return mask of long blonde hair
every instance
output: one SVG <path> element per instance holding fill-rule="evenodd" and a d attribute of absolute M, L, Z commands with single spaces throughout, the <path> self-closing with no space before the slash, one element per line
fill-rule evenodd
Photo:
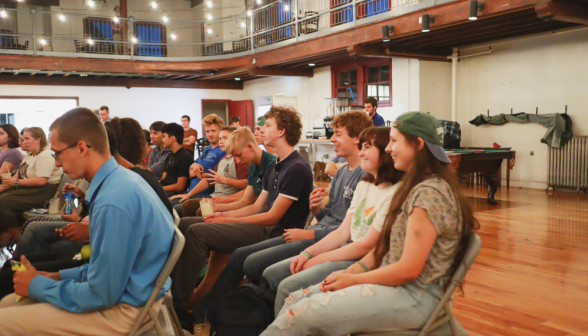
<path fill-rule="evenodd" d="M 47 148 L 48 144 L 47 136 L 46 135 L 43 129 L 39 127 L 31 127 L 23 129 L 23 135 L 26 131 L 27 132 L 35 139 L 40 139 L 40 146 L 39 151 L 35 154 L 39 153 L 43 151 Z"/>

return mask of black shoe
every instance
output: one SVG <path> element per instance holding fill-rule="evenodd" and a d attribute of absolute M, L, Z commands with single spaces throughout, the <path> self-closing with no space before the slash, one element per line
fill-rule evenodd
<path fill-rule="evenodd" d="M 177 316 L 181 326 L 184 329 L 192 332 L 194 328 L 194 319 L 192 313 L 188 312 L 184 310 L 175 310 Z"/>

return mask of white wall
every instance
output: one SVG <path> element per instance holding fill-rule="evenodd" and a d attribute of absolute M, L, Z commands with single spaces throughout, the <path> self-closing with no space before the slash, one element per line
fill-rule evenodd
<path fill-rule="evenodd" d="M 419 95 L 420 63 L 418 60 L 402 58 L 392 58 L 392 107 L 379 107 L 377 111 L 385 120 L 393 121 L 401 114 L 408 111 L 419 111 Z"/>
<path fill-rule="evenodd" d="M 419 61 L 419 92 L 419 110 L 429 112 L 437 118 L 445 120 L 451 120 L 451 62 L 446 62 Z"/>
<path fill-rule="evenodd" d="M 0 95 L 11 96 L 56 96 L 79 97 L 81 107 L 96 109 L 103 105 L 109 106 L 112 117 L 131 117 L 139 121 L 144 129 L 148 129 L 151 123 L 155 121 L 176 122 L 180 124 L 182 115 L 190 115 L 192 119 L 191 127 L 201 131 L 202 110 L 201 99 L 231 99 L 235 100 L 242 99 L 243 91 L 237 90 L 172 89 L 168 88 L 140 88 L 96 87 L 38 86 L 10 85 L 0 85 Z"/>
<path fill-rule="evenodd" d="M 458 87 L 457 116 L 462 129 L 462 146 L 490 146 L 495 142 L 503 146 L 511 147 L 517 151 L 516 165 L 511 173 L 511 185 L 529 188 L 546 189 L 548 154 L 548 146 L 539 142 L 547 129 L 537 124 L 507 124 L 503 126 L 473 126 L 468 122 L 480 114 L 486 114 L 489 108 L 491 114 L 510 113 L 511 107 L 516 112 L 534 113 L 537 106 L 540 113 L 564 113 L 564 105 L 568 105 L 568 112 L 574 124 L 574 135 L 588 135 L 588 45 L 588 29 L 563 34 L 547 35 L 492 45 L 492 53 L 488 55 L 462 59 L 458 66 Z"/>

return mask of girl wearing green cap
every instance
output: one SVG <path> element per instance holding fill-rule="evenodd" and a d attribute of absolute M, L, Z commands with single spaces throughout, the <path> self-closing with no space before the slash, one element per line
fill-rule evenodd
<path fill-rule="evenodd" d="M 395 169 L 406 172 L 391 202 L 389 211 L 375 248 L 362 259 L 345 270 L 332 273 L 324 282 L 293 293 L 293 299 L 285 304 L 276 319 L 262 335 L 311 335 L 318 334 L 343 335 L 359 332 L 417 329 L 423 326 L 444 293 L 445 288 L 467 249 L 468 238 L 479 225 L 470 206 L 460 191 L 457 179 L 446 160 L 437 150 L 440 143 L 437 119 L 425 113 L 409 112 L 400 116 L 390 131 L 390 141 L 386 150 L 393 157 Z"/>

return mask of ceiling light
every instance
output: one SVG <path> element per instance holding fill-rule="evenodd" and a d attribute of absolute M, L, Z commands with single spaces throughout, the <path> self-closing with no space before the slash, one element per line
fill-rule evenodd
<path fill-rule="evenodd" d="M 210 29 L 207 29 L 208 34 L 212 34 L 213 32 L 213 30 L 209 28 Z"/>
<path fill-rule="evenodd" d="M 252 11 L 247 11 L 247 16 L 252 16 Z"/>
<path fill-rule="evenodd" d="M 212 20 L 213 18 L 211 14 L 208 14 L 207 17 L 208 20 Z"/>
<path fill-rule="evenodd" d="M 313 67 L 317 64 L 313 63 L 309 63 L 308 65 L 312 67 Z"/>
<path fill-rule="evenodd" d="M 153 9 L 157 9 L 158 6 L 156 2 L 152 2 L 151 5 L 151 6 Z"/>
<path fill-rule="evenodd" d="M 212 8 L 213 6 L 213 5 L 212 1 L 208 1 L 207 4 L 208 8 Z"/>
<path fill-rule="evenodd" d="M 390 25 L 384 25 L 386 26 L 382 26 L 382 34 L 383 42 L 389 42 L 390 40 L 390 36 L 394 29 L 394 26 Z"/>
<path fill-rule="evenodd" d="M 475 1 L 470 1 L 469 8 L 469 15 L 468 19 L 472 21 L 477 20 L 478 12 L 483 10 L 484 9 L 484 5 L 483 2 L 481 2 L 474 0 Z"/>
<path fill-rule="evenodd" d="M 88 6 L 91 8 L 94 8 L 95 6 L 95 4 L 93 0 L 89 0 L 88 2 Z"/>
<path fill-rule="evenodd" d="M 40 41 L 41 45 L 45 46 L 47 43 L 45 39 L 40 39 Z"/>
<path fill-rule="evenodd" d="M 177 35 L 174 33 L 172 33 L 171 36 L 172 40 L 176 40 L 177 39 Z"/>
<path fill-rule="evenodd" d="M 241 27 L 244 28 L 246 27 L 246 23 L 245 22 L 241 22 Z"/>
<path fill-rule="evenodd" d="M 135 37 L 131 37 L 133 38 L 131 39 L 133 43 L 137 43 L 138 41 L 139 40 Z"/>
<path fill-rule="evenodd" d="M 93 45 L 94 43 L 95 42 L 91 39 L 88 39 L 88 43 L 89 45 Z"/>
<path fill-rule="evenodd" d="M 430 23 L 433 23 L 434 21 L 434 16 L 429 14 L 423 14 L 419 19 L 419 20 L 422 25 L 422 32 L 429 32 L 430 30 Z"/>
<path fill-rule="evenodd" d="M 162 19 L 163 21 L 163 22 L 167 23 L 169 20 L 165 15 Z"/>
<path fill-rule="evenodd" d="M 25 0 L 16 0 L 19 2 L 23 2 Z"/>
<path fill-rule="evenodd" d="M 64 15 L 62 14 L 60 14 L 59 17 L 60 21 L 64 22 L 66 19 Z"/>
<path fill-rule="evenodd" d="M 5 18 L 8 16 L 6 11 L 4 10 L 3 9 L 0 13 L 0 17 Z"/>
<path fill-rule="evenodd" d="M 262 4 L 262 0 L 258 0 L 256 1 L 258 5 L 261 5 Z"/>
<path fill-rule="evenodd" d="M 118 17 L 114 17 L 113 20 L 115 23 L 119 23 L 120 21 Z"/>
<path fill-rule="evenodd" d="M 289 5 L 285 4 L 284 7 L 284 11 L 289 11 L 290 7 L 289 9 Z"/>
<path fill-rule="evenodd" d="M 242 79 L 240 78 L 235 78 L 236 81 L 240 81 Z"/>

